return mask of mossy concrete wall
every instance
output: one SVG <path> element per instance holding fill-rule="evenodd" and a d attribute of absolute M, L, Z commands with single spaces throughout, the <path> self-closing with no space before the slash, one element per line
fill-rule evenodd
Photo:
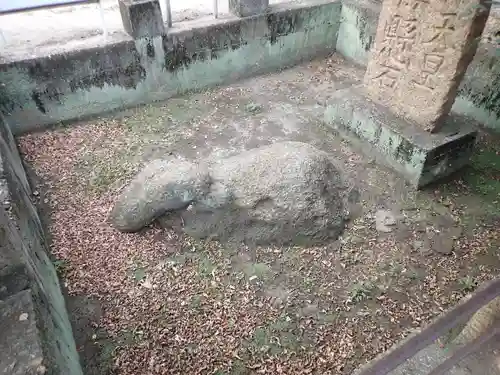
<path fill-rule="evenodd" d="M 460 87 L 459 93 L 452 109 L 456 113 L 469 115 L 479 122 L 492 129 L 500 132 L 500 45 L 495 45 L 494 34 L 488 43 L 486 37 L 477 50 L 475 58 L 469 67 Z M 370 50 L 373 44 L 381 8 L 381 2 L 372 0 L 344 0 L 341 13 L 341 21 L 336 49 L 341 54 L 359 64 L 366 66 L 369 58 Z M 494 10 L 490 17 L 500 17 L 500 11 Z"/>
<path fill-rule="evenodd" d="M 490 128 L 500 132 L 500 46 L 482 44 L 473 61 L 469 66 L 465 77 L 461 85 L 459 95 L 454 103 L 453 110 L 457 113 L 468 115 Z"/>
<path fill-rule="evenodd" d="M 342 4 L 341 16 L 341 20 L 336 48 L 342 55 L 362 65 L 368 65 L 369 51 L 373 43 L 375 37 L 379 14 L 381 9 L 380 3 L 372 0 L 344 0 Z"/>
<path fill-rule="evenodd" d="M 16 315 L 18 319 L 8 324 L 9 331 L 0 333 L 0 348 L 9 348 L 9 350 L 0 350 L 0 368 L 10 374 L 27 374 L 44 373 L 58 375 L 82 375 L 80 364 L 64 299 L 55 269 L 49 257 L 48 243 L 36 208 L 31 198 L 32 194 L 24 168 L 13 136 L 0 113 L 0 187 L 1 191 L 0 224 L 0 298 L 6 302 L 0 305 L 0 327 L 10 318 Z M 21 313 L 26 314 L 23 319 L 19 319 Z"/>
<path fill-rule="evenodd" d="M 79 50 L 65 55 L 61 54 L 0 64 L 1 96 L 3 100 L 0 104 L 1 111 L 7 115 L 13 132 L 19 134 L 62 121 L 70 120 L 157 100 L 163 100 L 190 90 L 196 90 L 279 69 L 319 56 L 332 53 L 335 49 L 340 19 L 341 1 L 314 0 L 305 4 L 279 4 L 274 6 L 269 13 L 253 17 L 224 20 L 214 20 L 208 25 L 195 24 L 169 30 L 168 35 L 134 40 L 121 34 L 112 36 L 113 40 L 105 46 Z"/>

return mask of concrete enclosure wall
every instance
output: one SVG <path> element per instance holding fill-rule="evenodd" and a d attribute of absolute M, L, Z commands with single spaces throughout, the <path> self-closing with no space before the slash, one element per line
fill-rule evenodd
<path fill-rule="evenodd" d="M 274 4 L 268 13 L 251 17 L 213 20 L 209 22 L 195 21 L 178 24 L 164 35 L 133 40 L 124 33 L 113 34 L 104 46 L 89 46 L 63 54 L 47 55 L 15 61 L 0 61 L 0 111 L 7 115 L 14 133 L 19 134 L 63 121 L 69 121 L 118 109 L 165 99 L 192 90 L 196 90 L 275 70 L 336 51 L 359 64 L 367 65 L 382 3 L 376 0 L 313 0 L 299 4 Z M 453 111 L 471 116 L 492 129 L 500 130 L 500 55 L 492 43 L 482 43 L 461 86 Z M 500 11 L 492 11 L 492 17 L 500 18 Z"/>
<path fill-rule="evenodd" d="M 190 90 L 197 90 L 242 78 L 275 70 L 323 55 L 329 54 L 335 50 L 341 10 L 341 1 L 315 1 L 305 4 L 277 4 L 266 14 L 251 17 L 226 20 L 213 20 L 208 26 L 194 22 L 181 28 L 170 29 L 166 35 L 134 40 L 121 34 L 112 36 L 113 40 L 105 46 L 79 50 L 68 54 L 60 54 L 4 63 L 0 65 L 1 98 L 0 107 L 2 112 L 7 114 L 13 133 L 18 134 L 62 121 L 71 120 L 120 108 L 168 98 Z"/>
<path fill-rule="evenodd" d="M 475 58 L 469 66 L 465 77 L 461 84 L 459 94 L 452 109 L 456 113 L 468 115 L 493 130 L 500 131 L 500 30 L 487 26 L 483 40 L 478 49 Z M 370 49 L 374 41 L 381 5 L 380 1 L 368 0 L 344 0 L 342 8 L 338 42 L 336 48 L 338 52 L 357 63 L 366 66 L 368 62 Z M 496 8 L 491 11 L 490 21 L 500 20 L 500 9 Z M 489 23 L 495 25 L 494 21 Z"/>
<path fill-rule="evenodd" d="M 82 373 L 69 319 L 55 269 L 48 255 L 49 251 L 44 231 L 36 209 L 31 199 L 32 194 L 24 168 L 13 135 L 0 113 L 0 193 L 1 198 L 0 217 L 0 314 L 0 373 L 12 375 L 38 374 L 45 373 L 57 375 L 81 375 Z"/>

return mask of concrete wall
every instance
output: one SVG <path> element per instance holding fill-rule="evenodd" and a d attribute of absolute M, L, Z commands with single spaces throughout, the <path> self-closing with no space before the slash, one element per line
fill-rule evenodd
<path fill-rule="evenodd" d="M 381 5 L 379 0 L 312 0 L 305 3 L 272 5 L 270 13 L 254 17 L 204 21 L 195 21 L 178 24 L 164 36 L 134 40 L 122 33 L 112 34 L 105 46 L 88 46 L 65 54 L 45 55 L 0 63 L 0 111 L 7 115 L 14 134 L 20 134 L 63 121 L 69 121 L 122 108 L 168 98 L 190 90 L 196 90 L 275 70 L 337 50 L 345 56 L 362 65 L 367 65 L 370 47 L 373 43 Z M 482 43 L 474 61 L 469 68 L 453 110 L 458 113 L 468 114 L 492 129 L 500 130 L 500 110 L 497 98 L 500 87 L 500 56 L 492 44 Z"/>
<path fill-rule="evenodd" d="M 36 209 L 31 199 L 32 195 L 26 174 L 13 137 L 2 115 L 0 114 L 0 193 L 1 198 L 0 219 L 0 327 L 0 374 L 19 375 L 43 373 L 58 375 L 81 375 L 82 373 L 69 319 L 55 269 L 48 256 L 49 250 L 44 231 Z"/>
<path fill-rule="evenodd" d="M 62 121 L 71 120 L 120 108 L 168 98 L 190 90 L 196 90 L 246 77 L 279 69 L 317 56 L 326 55 L 334 51 L 339 27 L 341 4 L 340 0 L 335 1 L 315 0 L 306 4 L 275 4 L 268 14 L 245 18 L 234 18 L 227 20 L 212 20 L 207 26 L 194 22 L 177 29 L 170 29 L 167 35 L 133 40 L 121 34 L 111 36 L 112 40 L 106 46 L 84 49 L 67 54 L 59 54 L 0 64 L 0 81 L 3 85 L 0 89 L 0 110 L 7 115 L 13 132 L 19 134 Z"/>
<path fill-rule="evenodd" d="M 492 34 L 485 37 L 479 48 L 473 61 L 469 67 L 460 88 L 459 94 L 452 109 L 456 113 L 469 115 L 493 130 L 500 131 L 500 45 L 496 46 L 494 44 L 497 38 L 494 34 L 499 31 L 493 27 L 489 27 L 487 32 Z M 381 5 L 380 1 L 372 0 L 344 0 L 341 15 L 341 22 L 339 30 L 339 36 L 336 48 L 338 52 L 359 64 L 366 66 L 368 62 L 370 49 L 374 41 Z M 489 24 L 494 24 L 500 17 L 500 10 L 494 9 L 491 14 Z"/>
<path fill-rule="evenodd" d="M 500 45 L 496 47 L 492 45 L 483 44 L 480 48 L 469 68 L 460 88 L 460 93 L 455 102 L 453 108 L 455 112 L 468 115 L 476 119 L 490 128 L 500 132 Z"/>
<path fill-rule="evenodd" d="M 336 47 L 337 51 L 349 59 L 366 66 L 368 63 L 370 49 L 374 41 L 378 21 L 378 17 L 381 10 L 381 6 L 379 2 L 372 0 L 344 0 L 341 12 L 341 20 Z"/>

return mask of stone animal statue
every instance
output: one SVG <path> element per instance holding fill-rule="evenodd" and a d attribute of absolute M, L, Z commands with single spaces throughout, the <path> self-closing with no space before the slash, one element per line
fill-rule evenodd
<path fill-rule="evenodd" d="M 169 220 L 173 216 L 181 219 L 183 232 L 197 238 L 210 238 L 254 244 L 283 243 L 305 244 L 322 242 L 330 238 L 338 239 L 348 217 L 344 200 L 347 191 L 340 171 L 335 167 L 327 154 L 308 144 L 297 142 L 280 142 L 245 151 L 230 157 L 198 163 L 176 159 L 155 160 L 145 167 L 120 194 L 110 215 L 110 221 L 116 229 L 128 232 L 137 231 L 158 219 L 161 224 L 171 227 Z"/>

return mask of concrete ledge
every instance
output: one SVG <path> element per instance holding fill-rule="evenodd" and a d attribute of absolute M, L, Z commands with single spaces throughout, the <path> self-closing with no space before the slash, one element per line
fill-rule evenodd
<path fill-rule="evenodd" d="M 376 103 L 365 96 L 361 88 L 352 88 L 339 91 L 328 101 L 324 120 L 348 138 L 355 138 L 380 155 L 387 165 L 403 175 L 410 184 L 419 188 L 446 176 L 462 168 L 468 161 L 478 132 L 472 128 L 469 119 L 454 115 L 449 117 L 441 133 L 431 134 L 421 129 L 416 125 L 395 116 L 385 107 Z"/>
<path fill-rule="evenodd" d="M 498 23 L 500 18 L 500 7 L 493 7 L 482 42 L 479 46 L 473 61 L 469 66 L 464 79 L 461 84 L 458 96 L 452 109 L 455 113 L 468 115 L 480 123 L 493 130 L 500 131 L 500 72 L 500 56 L 497 52 L 500 47 L 495 45 L 495 33 L 499 31 L 494 25 Z M 370 50 L 375 38 L 376 29 L 381 8 L 381 2 L 373 0 L 343 0 L 341 15 L 341 21 L 336 48 L 339 53 L 357 63 L 366 66 L 370 55 Z"/>
<path fill-rule="evenodd" d="M 44 356 L 37 326 L 35 308 L 30 290 L 25 290 L 14 295 L 3 301 L 0 301 L 0 332 L 2 332 L 0 342 L 0 374 L 5 375 L 37 375 L 45 372 L 47 363 L 44 360 Z"/>
<path fill-rule="evenodd" d="M 122 108 L 166 99 L 190 90 L 197 90 L 247 77 L 280 69 L 320 56 L 326 56 L 334 51 L 340 19 L 341 1 L 315 0 L 302 4 L 275 4 L 269 13 L 247 18 L 233 18 L 225 20 L 213 20 L 209 23 L 191 23 L 189 27 L 171 28 L 166 35 L 134 40 L 118 35 L 116 41 L 105 46 L 76 50 L 70 53 L 47 56 L 0 64 L 0 111 L 7 115 L 13 133 L 17 134 L 45 127 L 63 121 L 69 121 Z"/>
<path fill-rule="evenodd" d="M 229 8 L 230 12 L 240 17 L 246 17 L 260 14 L 264 13 L 268 10 L 269 4 L 269 0 L 229 0 Z"/>
<path fill-rule="evenodd" d="M 34 317 L 36 313 L 38 331 L 34 332 L 29 325 L 13 325 L 14 333 L 18 336 L 14 339 L 8 335 L 0 334 L 0 374 L 36 374 L 30 370 L 31 358 L 20 351 L 19 356 L 3 348 L 21 348 L 30 344 L 23 340 L 36 341 L 40 351 L 43 351 L 43 364 L 47 369 L 47 373 L 57 375 L 81 375 L 82 371 L 68 315 L 56 271 L 49 257 L 49 250 L 44 231 L 34 203 L 31 199 L 31 192 L 23 165 L 13 138 L 8 126 L 0 113 L 0 176 L 2 195 L 6 200 L 0 211 L 0 298 L 5 299 L 22 295 L 21 304 L 29 317 Z M 9 368 L 15 358 L 17 368 L 3 371 Z M 3 318 L 0 316 L 0 324 L 3 334 Z M 28 287 L 31 291 L 28 297 L 25 291 Z M 7 324 L 12 325 L 7 316 Z M 23 326 L 27 331 L 22 332 Z"/>

